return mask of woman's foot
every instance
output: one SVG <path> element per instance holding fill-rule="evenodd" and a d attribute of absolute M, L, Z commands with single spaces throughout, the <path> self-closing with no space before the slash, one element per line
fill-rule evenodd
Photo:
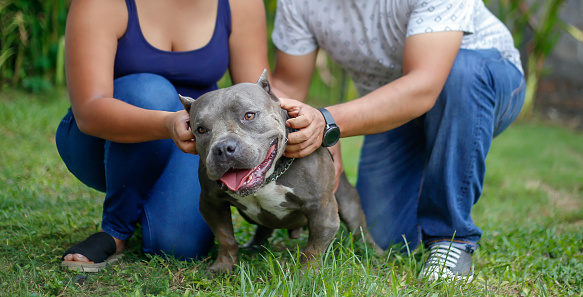
<path fill-rule="evenodd" d="M 94 262 L 85 256 L 79 253 L 74 253 L 72 254 L 66 254 L 63 258 L 64 261 L 75 261 L 92 263 Z M 127 241 L 121 240 L 116 238 L 112 236 L 116 244 L 116 249 L 115 254 L 122 254 L 125 247 Z M 99 231 L 102 232 L 104 231 Z"/>
<path fill-rule="evenodd" d="M 126 241 L 118 239 L 102 231 L 92 235 L 83 241 L 75 245 L 66 251 L 62 258 L 63 260 L 60 266 L 73 270 L 80 270 L 86 272 L 97 272 L 107 265 L 117 261 L 119 258 L 123 256 L 123 251 L 125 247 Z"/>

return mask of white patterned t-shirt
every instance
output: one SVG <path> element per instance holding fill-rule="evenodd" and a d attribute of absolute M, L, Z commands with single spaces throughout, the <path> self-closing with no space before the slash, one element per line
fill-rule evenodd
<path fill-rule="evenodd" d="M 402 76 L 402 58 L 405 39 L 410 36 L 422 33 L 446 31 L 464 31 L 461 49 L 488 49 L 495 48 L 522 72 L 519 51 L 515 48 L 512 36 L 506 26 L 487 9 L 481 0 L 317 0 L 278 0 L 274 29 L 272 39 L 278 49 L 290 55 L 305 55 L 321 47 L 337 63 L 345 69 L 354 82 L 360 94 L 364 95 Z"/>

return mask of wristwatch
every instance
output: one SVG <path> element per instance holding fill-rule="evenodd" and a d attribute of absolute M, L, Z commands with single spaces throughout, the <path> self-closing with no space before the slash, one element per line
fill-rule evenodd
<path fill-rule="evenodd" d="M 323 136 L 322 145 L 324 147 L 328 147 L 332 146 L 336 144 L 340 138 L 340 129 L 336 124 L 331 114 L 327 109 L 323 108 L 318 109 L 322 114 L 326 122 L 326 125 Z"/>

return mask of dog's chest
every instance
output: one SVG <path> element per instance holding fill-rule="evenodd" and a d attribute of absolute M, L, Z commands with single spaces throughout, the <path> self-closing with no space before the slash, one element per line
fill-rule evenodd
<path fill-rule="evenodd" d="M 246 214 L 250 218 L 259 223 L 265 220 L 265 217 L 274 217 L 280 220 L 284 220 L 286 217 L 299 208 L 298 204 L 289 201 L 289 195 L 294 193 L 292 188 L 278 185 L 275 182 L 265 185 L 254 194 L 243 197 L 232 194 L 232 196 L 239 205 L 239 210 Z"/>

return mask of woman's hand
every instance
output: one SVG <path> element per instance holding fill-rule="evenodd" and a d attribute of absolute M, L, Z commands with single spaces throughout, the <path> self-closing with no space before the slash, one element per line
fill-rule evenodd
<path fill-rule="evenodd" d="M 190 125 L 190 118 L 186 110 L 182 110 L 176 112 L 170 113 L 166 116 L 165 121 L 165 126 L 169 133 L 176 146 L 184 152 L 187 153 L 197 154 L 196 147 L 196 143 L 195 138 L 191 130 Z"/>
<path fill-rule="evenodd" d="M 325 120 L 321 112 L 314 108 L 297 100 L 280 98 L 282 108 L 288 111 L 288 113 L 291 118 L 286 121 L 286 126 L 300 130 L 289 134 L 288 135 L 288 143 L 286 149 L 285 156 L 292 158 L 296 158 L 303 157 L 308 155 L 317 149 L 322 145 L 322 140 L 324 131 L 326 124 Z"/>

